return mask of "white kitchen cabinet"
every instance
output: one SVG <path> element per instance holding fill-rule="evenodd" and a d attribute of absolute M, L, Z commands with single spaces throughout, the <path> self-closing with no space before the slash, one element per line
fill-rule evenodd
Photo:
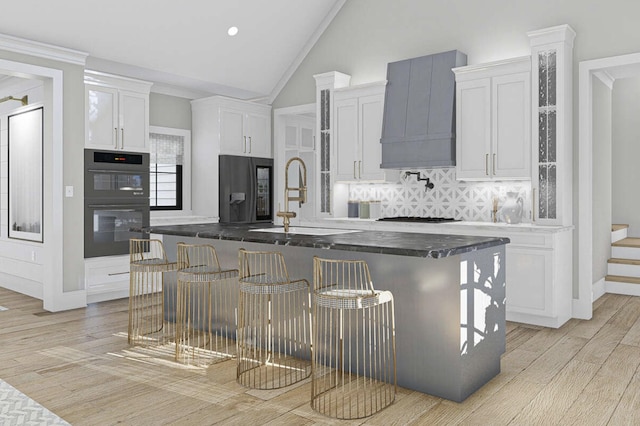
<path fill-rule="evenodd" d="M 456 75 L 456 177 L 460 180 L 506 180 L 531 179 L 530 159 L 531 145 L 531 65 L 530 57 L 453 69 Z"/>
<path fill-rule="evenodd" d="M 270 107 L 251 103 L 239 103 L 235 101 L 222 102 L 219 108 L 220 130 L 220 153 L 225 154 L 272 158 L 270 131 Z"/>
<path fill-rule="evenodd" d="M 279 115 L 278 126 L 276 133 L 276 149 L 274 157 L 276 182 L 275 196 L 276 204 L 282 211 L 284 207 L 284 187 L 285 179 L 284 172 L 287 162 L 294 157 L 300 157 L 306 165 L 307 202 L 301 205 L 296 202 L 290 203 L 289 210 L 295 212 L 297 216 L 290 221 L 294 225 L 298 224 L 300 220 L 313 220 L 316 214 L 316 200 L 318 175 L 318 157 L 315 142 L 315 118 L 303 115 Z M 289 187 L 301 187 L 299 163 L 293 162 L 289 169 Z M 277 218 L 275 223 L 280 223 L 281 219 Z"/>
<path fill-rule="evenodd" d="M 219 96 L 213 96 L 192 101 L 192 171 L 192 209 L 194 215 L 216 218 L 219 217 L 218 199 L 219 195 L 219 169 L 218 158 L 220 154 L 272 158 L 271 139 L 271 106 Z"/>
<path fill-rule="evenodd" d="M 141 152 L 149 152 L 148 138 L 149 132 L 149 94 L 152 83 L 91 71 L 85 71 L 86 129 L 85 147 L 89 148 L 111 150 L 123 150 Z"/>
<path fill-rule="evenodd" d="M 386 177 L 386 171 L 380 168 L 381 158 L 381 147 L 380 142 L 384 104 L 384 93 L 386 81 L 335 90 L 333 111 L 334 123 L 334 150 L 335 177 L 336 181 L 348 182 L 359 181 L 384 181 Z"/>
<path fill-rule="evenodd" d="M 129 296 L 129 261 L 130 263 L 129 255 L 121 256 L 110 256 L 90 258 L 85 259 L 85 287 L 87 294 L 87 303 L 92 303 L 121 298 Z"/>

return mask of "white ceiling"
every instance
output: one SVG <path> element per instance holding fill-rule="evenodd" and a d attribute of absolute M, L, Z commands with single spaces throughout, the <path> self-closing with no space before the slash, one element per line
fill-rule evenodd
<path fill-rule="evenodd" d="M 156 91 L 194 97 L 220 94 L 242 98 L 274 97 L 346 0 L 110 0 L 106 1 L 86 0 L 15 0 L 3 3 L 0 13 L 0 33 L 77 50 L 88 53 L 87 68 L 157 81 Z M 240 32 L 234 37 L 229 37 L 226 30 L 231 26 L 237 26 Z M 178 87 L 188 89 L 184 91 L 174 90 Z"/>

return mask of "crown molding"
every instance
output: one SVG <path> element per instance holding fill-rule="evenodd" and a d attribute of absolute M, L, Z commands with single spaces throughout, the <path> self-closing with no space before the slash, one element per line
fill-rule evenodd
<path fill-rule="evenodd" d="M 4 34 L 0 34 L 0 50 L 4 50 L 36 57 L 48 59 L 84 66 L 88 57 L 88 53 L 71 49 L 11 36 Z"/>

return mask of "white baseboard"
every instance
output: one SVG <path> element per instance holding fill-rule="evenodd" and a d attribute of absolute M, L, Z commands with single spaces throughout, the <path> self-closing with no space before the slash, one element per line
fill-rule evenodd
<path fill-rule="evenodd" d="M 592 293 L 593 299 L 593 303 L 606 293 L 605 287 L 605 279 L 604 277 L 599 280 L 593 284 Z"/>

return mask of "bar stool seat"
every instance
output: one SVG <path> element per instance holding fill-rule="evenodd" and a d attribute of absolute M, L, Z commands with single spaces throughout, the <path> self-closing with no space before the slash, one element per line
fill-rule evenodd
<path fill-rule="evenodd" d="M 361 260 L 333 260 L 314 257 L 313 342 L 311 407 L 316 411 L 327 416 L 342 419 L 356 419 L 366 417 L 380 411 L 394 402 L 396 391 L 396 368 L 394 300 L 391 292 L 374 289 L 367 263 Z"/>
<path fill-rule="evenodd" d="M 257 389 L 276 389 L 296 383 L 308 377 L 311 372 L 310 358 L 311 352 L 310 284 L 306 279 L 293 280 L 289 278 L 284 259 L 280 252 L 247 251 L 242 248 L 239 252 L 239 292 L 237 382 L 245 386 Z"/>
<path fill-rule="evenodd" d="M 223 270 L 220 266 L 215 248 L 211 245 L 178 243 L 177 303 L 176 316 L 176 360 L 187 364 L 203 366 L 233 358 L 236 352 L 235 333 L 235 318 L 237 303 L 237 287 L 238 269 Z"/>
<path fill-rule="evenodd" d="M 129 304 L 128 342 L 132 345 L 156 345 L 166 343 L 172 340 L 174 336 L 173 323 L 165 316 L 171 308 L 172 292 L 167 288 L 166 273 L 177 271 L 177 262 L 168 262 L 162 241 L 155 239 L 130 239 L 130 279 Z"/>

